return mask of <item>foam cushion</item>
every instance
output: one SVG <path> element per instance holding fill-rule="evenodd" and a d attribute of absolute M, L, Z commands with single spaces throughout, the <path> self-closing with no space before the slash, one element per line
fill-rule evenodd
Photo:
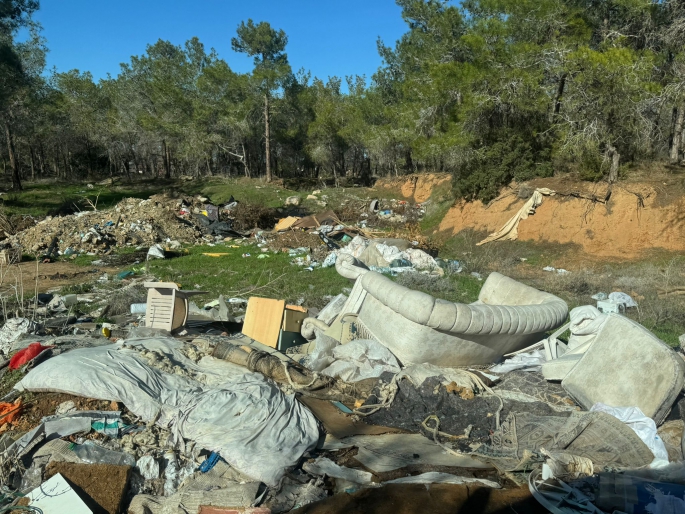
<path fill-rule="evenodd" d="M 589 410 L 597 401 L 614 407 L 637 406 L 644 414 L 659 423 L 665 418 L 685 382 L 685 363 L 681 357 L 653 334 L 637 323 L 618 314 L 610 314 L 592 345 L 562 381 L 562 387 L 583 407 Z"/>

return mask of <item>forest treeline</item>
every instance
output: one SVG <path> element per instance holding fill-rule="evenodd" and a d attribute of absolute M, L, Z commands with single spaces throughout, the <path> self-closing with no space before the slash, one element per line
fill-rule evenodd
<path fill-rule="evenodd" d="M 4 176 L 18 189 L 22 181 L 51 176 L 66 179 L 83 179 L 97 175 L 143 174 L 148 176 L 211 175 L 290 177 L 334 177 L 339 180 L 362 180 L 371 176 L 436 171 L 455 173 L 458 193 L 466 198 L 492 198 L 508 182 L 576 170 L 583 179 L 614 181 L 634 163 L 647 159 L 666 160 L 675 165 L 683 164 L 685 109 L 685 0 L 466 0 L 458 4 L 439 0 L 396 0 L 408 30 L 393 46 L 377 42 L 382 64 L 373 77 L 319 78 L 292 69 L 287 59 L 287 34 L 265 22 L 242 22 L 232 39 L 232 48 L 254 58 L 254 71 L 240 74 L 196 37 L 179 47 L 161 39 L 120 67 L 119 75 L 95 82 L 88 71 L 44 73 L 47 45 L 31 15 L 39 8 L 37 0 L 0 0 L 0 112 Z M 28 37 L 16 38 L 21 28 Z"/>

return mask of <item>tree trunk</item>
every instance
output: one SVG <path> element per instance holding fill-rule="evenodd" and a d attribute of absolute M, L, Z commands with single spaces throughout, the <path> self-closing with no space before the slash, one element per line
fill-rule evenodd
<path fill-rule="evenodd" d="M 22 186 L 19 173 L 18 165 L 16 159 L 15 152 L 14 143 L 10 127 L 8 122 L 6 120 L 5 124 L 5 128 L 7 143 L 10 165 L 11 170 L 12 174 L 12 189 L 17 190 L 23 190 Z"/>
<path fill-rule="evenodd" d="M 610 160 L 610 169 L 609 173 L 608 180 L 610 184 L 616 182 L 618 179 L 618 175 L 620 159 L 620 155 L 616 148 L 612 145 L 608 145 L 607 150 L 607 156 Z"/>
<path fill-rule="evenodd" d="M 560 112 L 561 106 L 561 101 L 564 92 L 567 75 L 565 72 L 561 77 L 559 81 L 557 92 L 555 98 L 554 108 L 552 120 L 553 121 L 556 119 Z"/>
<path fill-rule="evenodd" d="M 266 171 L 266 181 L 271 183 L 272 179 L 271 161 L 270 148 L 270 119 L 269 98 L 269 94 L 266 92 L 265 97 L 264 113 L 265 119 L 265 149 Z"/>
<path fill-rule="evenodd" d="M 680 161 L 680 156 L 683 145 L 683 126 L 685 123 L 685 104 L 682 104 L 676 108 L 676 112 L 674 124 L 673 137 L 670 152 L 670 164 L 678 164 Z"/>
<path fill-rule="evenodd" d="M 165 178 L 170 180 L 171 176 L 171 171 L 170 152 L 169 148 L 166 143 L 166 139 L 162 141 L 163 145 L 164 162 L 165 174 Z"/>
<path fill-rule="evenodd" d="M 36 168 L 33 148 L 29 143 L 30 166 L 31 164 L 31 181 L 34 182 L 35 180 L 35 168 Z"/>

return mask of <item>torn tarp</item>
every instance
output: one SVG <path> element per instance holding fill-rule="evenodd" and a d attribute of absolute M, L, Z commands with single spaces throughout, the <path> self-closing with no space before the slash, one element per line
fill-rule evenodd
<path fill-rule="evenodd" d="M 302 454 L 314 447 L 319 437 L 317 419 L 291 395 L 285 395 L 272 383 L 259 374 L 238 372 L 224 375 L 218 385 L 207 386 L 187 376 L 167 373 L 149 365 L 148 360 L 135 350 L 118 343 L 110 346 L 75 350 L 55 357 L 37 367 L 15 386 L 19 390 L 62 392 L 96 399 L 120 401 L 137 416 L 171 430 L 177 442 L 184 438 L 194 441 L 200 447 L 217 452 L 234 467 L 245 474 L 272 486 L 278 483 L 286 468 L 297 463 Z M 180 343 L 170 338 L 149 339 L 147 346 L 169 355 L 184 366 L 185 370 L 199 367 L 191 361 L 176 356 Z M 138 340 L 136 344 L 143 344 L 147 340 Z"/>

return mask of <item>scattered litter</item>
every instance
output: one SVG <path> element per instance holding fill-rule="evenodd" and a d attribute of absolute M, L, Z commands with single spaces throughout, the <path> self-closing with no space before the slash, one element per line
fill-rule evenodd
<path fill-rule="evenodd" d="M 334 478 L 342 479 L 351 482 L 359 484 L 370 484 L 373 477 L 371 473 L 348 468 L 344 468 L 339 466 L 329 459 L 321 457 L 312 462 L 306 462 L 303 466 L 304 470 L 314 475 L 325 475 Z"/>

